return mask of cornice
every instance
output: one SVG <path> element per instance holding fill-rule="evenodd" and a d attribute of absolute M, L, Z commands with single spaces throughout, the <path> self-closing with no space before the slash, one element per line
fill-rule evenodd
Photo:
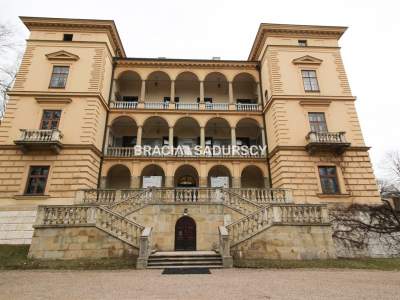
<path fill-rule="evenodd" d="M 300 101 L 300 105 L 329 105 L 330 102 L 337 101 L 356 101 L 356 97 L 352 96 L 345 96 L 325 95 L 272 95 L 268 100 L 266 104 L 263 109 L 264 114 L 270 108 L 273 102 L 278 100 L 293 101 Z"/>
<path fill-rule="evenodd" d="M 302 151 L 306 152 L 307 151 L 305 146 L 275 146 L 269 153 L 268 155 L 270 159 L 272 159 L 274 155 L 278 153 L 280 151 Z M 364 146 L 351 146 L 347 148 L 346 147 L 346 152 L 349 151 L 367 151 L 372 147 Z"/>
<path fill-rule="evenodd" d="M 92 150 L 96 155 L 100 157 L 102 154 L 101 152 L 95 145 L 91 144 L 63 144 L 63 147 L 61 151 L 68 149 L 70 150 L 83 149 Z M 0 145 L 0 149 L 3 150 L 21 150 L 19 149 L 21 148 L 14 144 L 3 144 L 5 145 Z M 63 155 L 63 153 L 58 154 L 61 155 Z M 39 150 L 36 152 L 40 152 Z"/>
<path fill-rule="evenodd" d="M 116 61 L 117 66 L 141 67 L 145 67 L 180 68 L 200 68 L 223 69 L 245 69 L 256 70 L 258 66 L 258 62 L 252 61 L 222 61 L 220 60 L 216 61 L 212 60 L 176 59 L 153 59 L 137 58 L 122 59 L 118 58 Z"/>
<path fill-rule="evenodd" d="M 280 24 L 274 24 L 262 23 L 259 28 L 254 41 L 249 55 L 248 60 L 257 60 L 264 45 L 265 41 L 268 36 L 283 37 L 296 37 L 313 38 L 339 39 L 348 27 L 330 26 L 300 25 Z"/>
<path fill-rule="evenodd" d="M 101 102 L 104 108 L 108 110 L 108 106 L 107 103 L 104 98 L 100 93 L 96 93 L 74 92 L 60 92 L 32 91 L 17 91 L 13 90 L 7 93 L 10 96 L 15 96 L 34 97 L 35 99 L 39 98 L 44 99 L 49 99 L 53 98 L 55 99 L 77 97 L 94 97 L 98 98 Z"/>
<path fill-rule="evenodd" d="M 82 29 L 94 31 L 105 31 L 108 35 L 113 48 L 117 56 L 125 57 L 126 56 L 121 39 L 120 38 L 115 24 L 113 20 L 82 19 L 56 18 L 28 17 L 21 16 L 20 19 L 30 31 L 33 29 L 60 29 L 71 30 Z"/>

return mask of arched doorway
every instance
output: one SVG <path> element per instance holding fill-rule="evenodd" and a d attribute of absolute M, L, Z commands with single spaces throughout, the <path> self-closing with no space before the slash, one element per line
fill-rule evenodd
<path fill-rule="evenodd" d="M 174 176 L 175 186 L 176 187 L 186 188 L 195 187 L 199 186 L 199 177 L 197 171 L 193 166 L 189 165 L 184 165 L 179 167 L 176 171 Z"/>
<path fill-rule="evenodd" d="M 187 216 L 183 216 L 177 220 L 175 227 L 175 251 L 196 251 L 196 223 L 191 217 Z"/>

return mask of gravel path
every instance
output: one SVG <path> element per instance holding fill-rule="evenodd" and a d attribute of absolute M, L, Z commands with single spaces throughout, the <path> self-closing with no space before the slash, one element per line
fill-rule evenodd
<path fill-rule="evenodd" d="M 86 271 L 0 271 L 0 299 L 78 299 L 82 300 L 91 299 L 400 299 L 400 272 L 349 270 L 268 270 L 246 269 L 227 269 L 223 270 L 211 270 L 212 275 L 161 275 L 161 270 Z"/>

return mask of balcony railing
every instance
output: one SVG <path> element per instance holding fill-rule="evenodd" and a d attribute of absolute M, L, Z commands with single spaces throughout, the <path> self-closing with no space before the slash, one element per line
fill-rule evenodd
<path fill-rule="evenodd" d="M 250 112 L 255 111 L 261 111 L 261 104 L 245 104 L 239 103 L 235 104 L 225 103 L 195 103 L 197 102 L 189 103 L 174 103 L 159 101 L 148 101 L 144 102 L 128 101 L 112 101 L 110 104 L 110 108 L 115 109 L 124 109 L 128 110 L 135 109 L 146 109 L 169 110 L 205 110 L 240 111 Z"/>
<path fill-rule="evenodd" d="M 169 102 L 144 102 L 144 108 L 147 109 L 168 109 L 169 107 Z"/>
<path fill-rule="evenodd" d="M 234 157 L 249 158 L 265 158 L 266 155 L 260 150 L 252 153 L 248 152 L 245 156 L 243 155 L 231 153 L 227 151 L 221 151 L 217 153 L 216 151 L 210 153 L 206 151 L 204 152 L 200 150 L 199 146 L 195 147 L 184 146 L 171 148 L 167 147 L 150 147 L 145 148 L 137 147 L 122 147 L 108 146 L 106 150 L 106 155 L 112 157 L 122 157 L 126 158 L 135 157 L 188 157 L 219 158 L 230 158 Z"/>
<path fill-rule="evenodd" d="M 53 150 L 58 153 L 61 147 L 61 140 L 63 136 L 59 130 L 55 129 L 51 130 L 25 129 L 21 129 L 21 134 L 19 139 L 15 140 L 15 144 L 19 145 L 23 151 L 26 151 L 34 148 L 37 149 L 43 149 L 49 147 L 49 149 Z"/>
<path fill-rule="evenodd" d="M 237 103 L 236 106 L 236 110 L 239 111 L 257 111 L 261 108 L 259 104 L 253 104 Z"/>
<path fill-rule="evenodd" d="M 350 145 L 347 141 L 345 137 L 345 132 L 320 132 L 310 131 L 306 137 L 308 143 L 306 147 L 309 152 L 313 153 L 317 151 L 327 151 L 331 150 L 339 154 L 343 153 Z"/>
<path fill-rule="evenodd" d="M 175 109 L 180 110 L 199 110 L 199 104 L 197 103 L 175 103 Z"/>
<path fill-rule="evenodd" d="M 113 101 L 110 103 L 110 107 L 112 108 L 119 109 L 136 109 L 138 104 L 138 102 L 136 101 Z"/>
<path fill-rule="evenodd" d="M 227 103 L 206 103 L 205 106 L 206 110 L 229 110 L 229 104 Z"/>

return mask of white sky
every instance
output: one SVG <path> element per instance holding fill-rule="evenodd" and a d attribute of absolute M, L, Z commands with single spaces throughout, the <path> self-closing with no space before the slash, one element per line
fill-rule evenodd
<path fill-rule="evenodd" d="M 128 56 L 133 57 L 208 58 L 219 56 L 223 59 L 247 59 L 254 38 L 260 23 L 278 23 L 349 26 L 348 30 L 341 39 L 342 55 L 353 93 L 358 99 L 356 105 L 367 146 L 373 147 L 370 151 L 377 176 L 383 176 L 379 167 L 386 151 L 400 150 L 400 136 L 399 129 L 400 109 L 398 88 L 400 84 L 400 61 L 399 57 L 400 41 L 400 2 L 394 1 L 348 1 L 266 0 L 229 1 L 211 0 L 164 0 L 142 1 L 134 0 L 127 1 L 109 0 L 70 0 L 66 1 L 32 0 L 2 0 L 0 15 L 0 22 L 12 22 L 23 28 L 17 16 L 29 16 L 114 19 Z"/>

